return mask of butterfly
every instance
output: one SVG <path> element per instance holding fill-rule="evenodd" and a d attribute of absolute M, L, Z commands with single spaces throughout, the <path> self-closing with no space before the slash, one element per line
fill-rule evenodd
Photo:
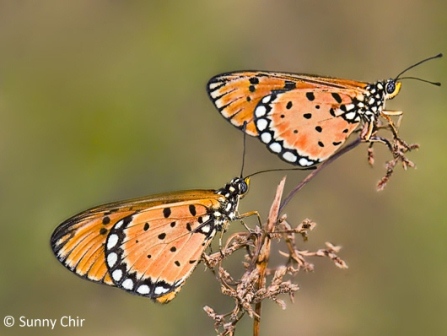
<path fill-rule="evenodd" d="M 385 102 L 397 96 L 401 88 L 400 75 L 412 68 L 431 59 L 442 57 L 442 53 L 438 55 L 425 59 L 409 67 L 394 78 L 373 83 L 314 75 L 263 71 L 239 71 L 220 74 L 210 79 L 207 86 L 208 95 L 223 117 L 247 134 L 256 137 L 267 146 L 269 150 L 286 162 L 303 167 L 313 166 L 329 158 L 344 144 L 348 137 L 362 125 L 360 135 L 362 142 L 385 142 L 390 147 L 389 140 L 376 136 L 377 129 L 383 128 L 382 120 L 397 139 L 397 129 L 390 117 L 395 116 L 402 116 L 402 111 L 385 110 Z M 437 85 L 441 83 L 428 82 Z M 418 78 L 406 77 L 426 81 Z"/>
<path fill-rule="evenodd" d="M 190 190 L 158 194 L 145 197 L 102 205 L 82 212 L 66 220 L 56 228 L 51 237 L 51 247 L 57 259 L 69 270 L 86 279 L 122 289 L 130 293 L 146 297 L 160 303 L 167 303 L 174 298 L 199 262 L 204 251 L 218 232 L 223 232 L 230 221 L 249 216 L 254 213 L 238 214 L 239 201 L 248 192 L 249 178 L 246 178 L 235 178 L 219 190 Z"/>

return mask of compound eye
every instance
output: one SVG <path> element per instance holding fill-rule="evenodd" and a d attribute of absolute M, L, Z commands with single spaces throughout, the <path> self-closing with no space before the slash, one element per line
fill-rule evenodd
<path fill-rule="evenodd" d="M 393 94 L 396 89 L 396 84 L 394 80 L 389 80 L 386 84 L 385 89 L 387 94 L 391 95 L 392 94 Z"/>
<path fill-rule="evenodd" d="M 247 192 L 248 188 L 248 186 L 246 182 L 244 181 L 242 181 L 239 185 L 239 192 L 240 190 L 241 194 L 245 194 Z"/>

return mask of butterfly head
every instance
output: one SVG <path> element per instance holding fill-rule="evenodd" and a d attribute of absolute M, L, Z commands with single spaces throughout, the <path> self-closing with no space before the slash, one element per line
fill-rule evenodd
<path fill-rule="evenodd" d="M 248 177 L 244 178 L 238 177 L 236 177 L 227 184 L 224 188 L 227 192 L 228 196 L 226 197 L 229 198 L 235 197 L 239 199 L 245 196 L 249 189 L 249 184 L 250 178 Z"/>
<path fill-rule="evenodd" d="M 385 96 L 384 97 L 385 100 L 389 100 L 392 99 L 397 96 L 400 91 L 401 87 L 401 82 L 394 79 L 389 79 L 383 82 L 384 92 Z"/>
<path fill-rule="evenodd" d="M 222 188 L 217 191 L 217 193 L 222 195 L 231 203 L 238 204 L 239 199 L 243 198 L 248 191 L 249 187 L 249 177 L 241 178 L 243 177 L 237 177 L 233 179 Z"/>
<path fill-rule="evenodd" d="M 247 176 L 246 178 L 236 177 L 228 183 L 222 188 L 216 191 L 216 193 L 222 195 L 224 198 L 221 210 L 229 220 L 234 220 L 237 216 L 237 210 L 240 198 L 243 198 L 248 191 L 249 187 L 249 179 Z"/>

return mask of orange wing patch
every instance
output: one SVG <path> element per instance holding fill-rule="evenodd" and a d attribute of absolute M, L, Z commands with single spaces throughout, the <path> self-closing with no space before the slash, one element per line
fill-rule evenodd
<path fill-rule="evenodd" d="M 255 111 L 255 125 L 259 133 L 260 140 L 265 143 L 270 150 L 279 155 L 283 160 L 303 166 L 308 166 L 325 160 L 336 152 L 346 140 L 349 135 L 356 129 L 360 120 L 357 115 L 348 110 L 354 107 L 352 96 L 354 94 L 328 92 L 324 91 L 304 92 L 296 90 L 280 92 L 266 97 L 258 106 Z"/>
<path fill-rule="evenodd" d="M 193 202 L 186 201 L 177 204 L 155 207 L 130 216 L 132 218 L 125 218 L 122 223 L 117 223 L 118 228 L 114 228 L 109 235 L 106 247 L 106 256 L 108 268 L 114 282 L 126 290 L 139 295 L 148 296 L 159 301 L 166 302 L 165 296 L 178 291 L 197 265 L 205 248 L 209 245 L 217 230 L 214 224 L 214 218 L 210 215 L 210 211 L 217 210 L 220 205 L 217 201 L 205 200 L 197 200 Z"/>

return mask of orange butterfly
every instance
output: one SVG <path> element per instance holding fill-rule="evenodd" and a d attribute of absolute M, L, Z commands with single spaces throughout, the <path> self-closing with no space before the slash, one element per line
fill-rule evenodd
<path fill-rule="evenodd" d="M 173 299 L 199 262 L 204 251 L 218 231 L 224 231 L 229 222 L 254 214 L 254 212 L 240 215 L 237 212 L 239 201 L 248 191 L 249 177 L 234 179 L 219 190 L 191 190 L 159 194 L 126 201 L 110 203 L 81 212 L 60 224 L 53 233 L 51 239 L 51 247 L 58 260 L 69 270 L 86 279 L 120 288 L 128 292 L 150 298 L 161 303 L 167 303 Z"/>
<path fill-rule="evenodd" d="M 366 142 L 386 142 L 390 148 L 389 140 L 374 135 L 380 126 L 380 118 L 384 119 L 397 139 L 397 130 L 390 117 L 402 115 L 401 111 L 384 110 L 385 101 L 394 98 L 401 89 L 400 75 L 423 62 L 443 56 L 439 54 L 417 63 L 403 71 L 396 78 L 371 83 L 313 75 L 260 71 L 245 71 L 225 73 L 212 77 L 207 86 L 209 96 L 224 118 L 249 135 L 257 137 L 267 146 L 270 151 L 278 155 L 284 161 L 303 167 L 308 167 L 319 163 L 329 158 L 340 148 L 352 132 L 362 123 L 361 139 Z"/>

